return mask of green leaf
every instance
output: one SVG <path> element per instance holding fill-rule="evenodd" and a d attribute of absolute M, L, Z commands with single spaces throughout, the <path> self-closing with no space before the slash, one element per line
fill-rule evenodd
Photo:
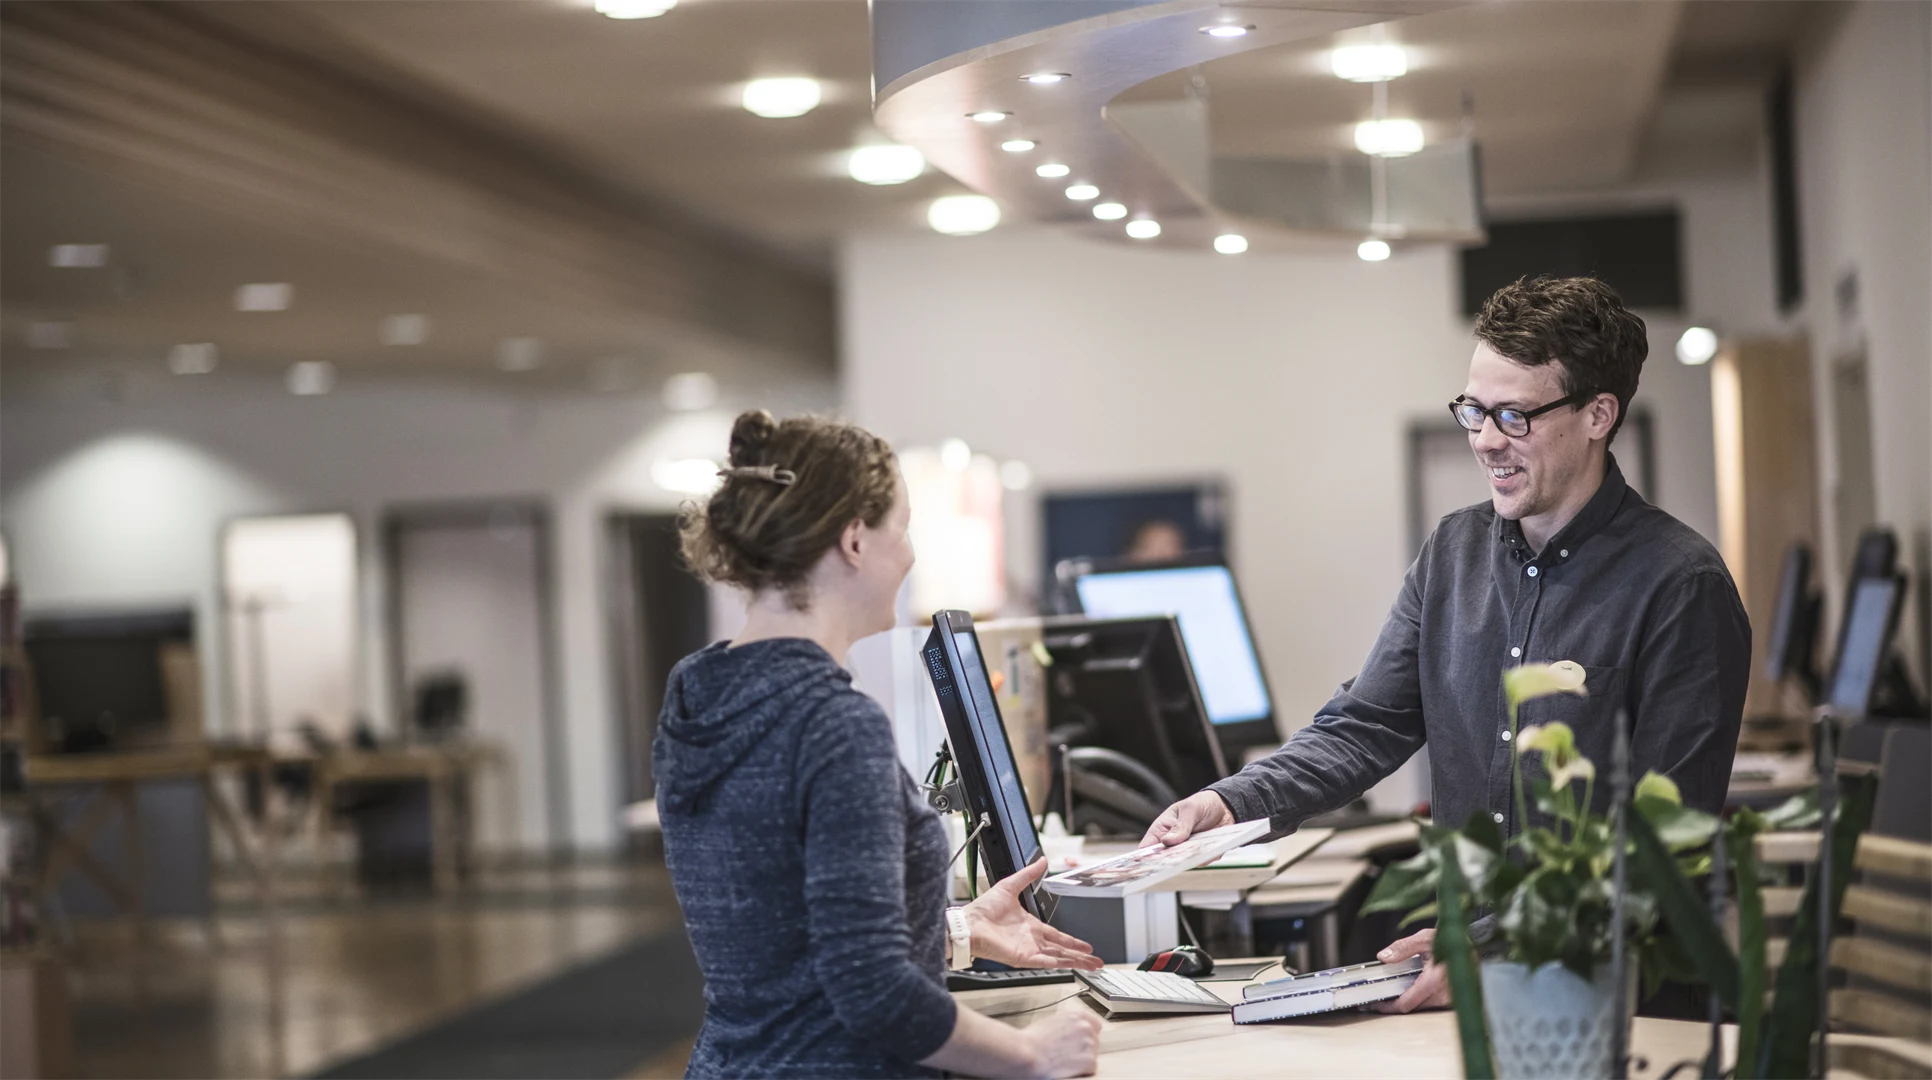
<path fill-rule="evenodd" d="M 1480 980 L 1477 974 L 1475 953 L 1468 933 L 1464 885 L 1453 859 L 1442 865 L 1443 886 L 1439 894 L 1440 916 L 1434 942 L 1434 957 L 1446 966 L 1459 1037 L 1465 1080 L 1493 1080 L 1496 1076 L 1486 1023 Z"/>
<path fill-rule="evenodd" d="M 1813 872 L 1792 927 L 1786 956 L 1778 971 L 1774 1001 L 1764 1026 L 1764 1040 L 1759 1050 L 1758 1076 L 1809 1076 L 1811 1042 L 1816 1032 L 1818 976 L 1819 874 Z M 1833 825 L 1832 891 L 1825 909 L 1829 922 L 1836 922 L 1851 872 L 1857 841 L 1869 824 L 1876 795 L 1876 777 L 1840 778 L 1845 785 L 1840 811 Z"/>
<path fill-rule="evenodd" d="M 1455 841 L 1453 850 L 1459 871 L 1472 893 L 1479 896 L 1483 895 L 1497 868 L 1504 862 L 1500 854 L 1466 837 L 1458 836 Z"/>
<path fill-rule="evenodd" d="M 1361 910 L 1366 914 L 1380 911 L 1409 909 L 1430 899 L 1439 888 L 1438 860 L 1434 852 L 1425 851 L 1415 857 L 1392 865 L 1384 871 L 1371 891 Z"/>
<path fill-rule="evenodd" d="M 1736 1009 L 1739 989 L 1738 963 L 1710 915 L 1708 906 L 1676 866 L 1669 850 L 1643 813 L 1627 814 L 1630 835 L 1634 843 L 1634 863 L 1655 893 L 1661 913 L 1704 982 L 1708 983 L 1727 1006 Z"/>
<path fill-rule="evenodd" d="M 1439 903 L 1431 902 L 1415 909 L 1397 923 L 1399 927 L 1405 928 L 1417 922 L 1438 917 Z"/>
<path fill-rule="evenodd" d="M 1711 815 L 1673 803 L 1640 799 L 1637 803 L 1638 816 L 1643 817 L 1653 828 L 1669 850 L 1678 852 L 1707 843 L 1716 832 L 1719 821 Z"/>
<path fill-rule="evenodd" d="M 1737 887 L 1739 987 L 1737 1060 L 1740 1074 L 1757 1061 L 1762 1030 L 1767 968 L 1767 934 L 1754 839 L 1762 824 L 1762 817 L 1747 808 L 1734 815 L 1726 831 L 1727 852 L 1734 870 Z"/>
<path fill-rule="evenodd" d="M 1770 830 L 1791 830 L 1812 828 L 1822 820 L 1817 789 L 1813 788 L 1791 798 L 1763 815 L 1764 826 Z"/>
<path fill-rule="evenodd" d="M 1634 789 L 1634 796 L 1637 800 L 1652 799 L 1678 805 L 1682 804 L 1681 794 L 1677 785 L 1668 777 L 1653 770 L 1645 773 Z"/>

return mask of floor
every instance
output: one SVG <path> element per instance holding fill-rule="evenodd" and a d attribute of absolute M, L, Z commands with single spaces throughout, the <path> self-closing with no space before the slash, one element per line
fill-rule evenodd
<path fill-rule="evenodd" d="M 134 949 L 124 928 L 110 924 L 76 926 L 70 966 L 77 1078 L 301 1076 L 667 926 L 679 917 L 662 864 L 640 863 L 482 873 L 471 889 L 449 900 L 419 896 L 365 897 L 351 882 L 293 881 L 280 916 L 279 950 L 270 950 L 267 929 L 243 882 L 220 882 L 213 928 L 201 921 L 161 925 L 147 948 Z M 681 1076 L 687 1047 L 640 1064 L 633 1076 Z"/>

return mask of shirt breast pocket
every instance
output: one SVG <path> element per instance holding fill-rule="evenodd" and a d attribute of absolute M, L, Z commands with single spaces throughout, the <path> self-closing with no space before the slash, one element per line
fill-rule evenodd
<path fill-rule="evenodd" d="M 1625 705 L 1627 672 L 1624 667 L 1584 665 L 1586 694 L 1580 695 L 1558 693 L 1523 705 L 1519 719 L 1522 726 L 1560 722 L 1570 726 L 1575 736 L 1579 750 L 1604 769 L 1608 769 L 1617 712 Z"/>

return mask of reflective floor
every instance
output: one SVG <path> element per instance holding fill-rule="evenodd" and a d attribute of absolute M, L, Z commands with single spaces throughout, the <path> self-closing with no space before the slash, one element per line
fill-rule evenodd
<path fill-rule="evenodd" d="M 409 896 L 366 898 L 346 882 L 293 882 L 281 911 L 280 949 L 270 950 L 264 920 L 245 900 L 243 883 L 220 883 L 211 945 L 206 922 L 158 923 L 153 944 L 136 950 L 124 926 L 76 925 L 69 968 L 75 1030 L 76 1077 L 270 1077 L 305 1075 L 674 924 L 679 915 L 661 864 L 586 866 L 483 874 L 470 890 L 450 899 Z M 680 1075 L 688 1049 L 638 1064 L 638 1075 Z"/>

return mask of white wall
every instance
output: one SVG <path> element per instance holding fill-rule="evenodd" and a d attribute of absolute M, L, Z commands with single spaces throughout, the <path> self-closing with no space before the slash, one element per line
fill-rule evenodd
<path fill-rule="evenodd" d="M 205 687 L 223 686 L 226 666 L 217 603 L 217 535 L 224 520 L 245 515 L 340 509 L 355 515 L 363 552 L 358 707 L 386 731 L 392 728 L 379 522 L 384 507 L 409 501 L 532 496 L 547 500 L 553 512 L 553 560 L 573 843 L 592 850 L 615 843 L 618 776 L 601 561 L 601 515 L 613 508 L 671 509 L 679 499 L 652 484 L 648 469 L 656 459 L 723 455 L 733 408 L 755 403 L 783 412 L 827 407 L 832 396 L 828 381 L 769 375 L 713 412 L 667 416 L 649 396 L 519 395 L 459 382 L 352 384 L 322 398 L 292 398 L 273 381 L 218 377 L 135 382 L 118 401 L 91 394 L 11 394 L 0 403 L 0 516 L 27 611 L 192 601 L 201 627 Z M 209 693 L 207 727 L 216 734 L 240 729 Z"/>
<path fill-rule="evenodd" d="M 845 411 L 898 442 L 929 443 L 954 435 L 995 456 L 1023 458 L 1045 490 L 1219 476 L 1231 489 L 1232 548 L 1284 723 L 1297 728 L 1360 665 L 1410 562 L 1406 515 L 1406 425 L 1415 418 L 1435 419 L 1463 385 L 1472 342 L 1457 306 L 1453 252 L 1420 249 L 1376 265 L 1346 256 L 1214 256 L 1140 251 L 1039 232 L 1005 230 L 970 239 L 874 234 L 849 240 L 841 252 Z M 1709 536 L 1715 533 L 1708 376 L 1670 360 L 1673 331 L 1654 342 L 1639 399 L 1656 414 L 1661 503 Z M 1009 561 L 1023 593 L 1037 586 L 1037 512 L 1031 496 L 1012 500 Z"/>
<path fill-rule="evenodd" d="M 1830 363 L 1846 346 L 1865 343 L 1871 400 L 1876 502 L 1879 519 L 1897 529 L 1920 582 L 1932 568 L 1924 560 L 1932 524 L 1932 20 L 1932 4 L 1864 2 L 1831 7 L 1830 18 L 1799 55 L 1796 72 L 1797 140 L 1806 294 L 1803 318 L 1812 331 L 1817 401 L 1829 402 Z M 1819 408 L 1821 476 L 1827 494 L 1838 477 L 1831 409 Z M 1856 272 L 1859 290 L 1858 316 L 1842 320 L 1833 289 L 1845 273 Z M 1921 586 L 1909 626 L 1924 627 L 1926 592 Z M 1844 567 L 1850 554 L 1827 549 L 1830 567 Z M 1824 532 L 1828 545 L 1836 530 L 1828 518 Z M 1827 515 L 1833 511 L 1828 497 L 1821 499 Z M 1923 655 L 1926 641 L 1909 650 Z"/>

